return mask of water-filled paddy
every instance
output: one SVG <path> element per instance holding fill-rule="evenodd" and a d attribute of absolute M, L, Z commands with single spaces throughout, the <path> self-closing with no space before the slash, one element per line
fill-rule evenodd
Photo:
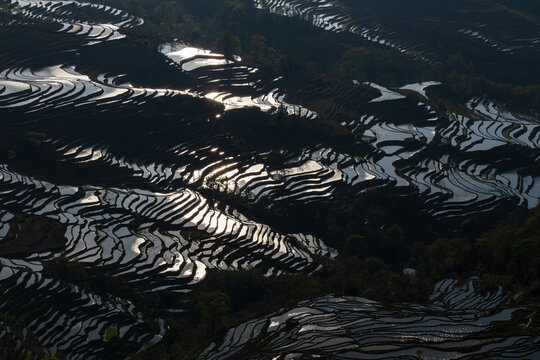
<path fill-rule="evenodd" d="M 25 330 L 34 333 L 48 350 L 64 350 L 70 358 L 99 358 L 120 352 L 131 353 L 159 341 L 166 331 L 160 319 L 141 314 L 128 299 L 103 297 L 64 280 L 49 278 L 43 273 L 43 263 L 62 257 L 102 270 L 145 293 L 186 293 L 205 279 L 208 269 L 228 271 L 256 269 L 268 276 L 314 272 L 339 255 L 328 240 L 311 234 L 309 228 L 270 221 L 245 209 L 307 209 L 312 205 L 332 205 L 333 198 L 378 190 L 422 204 L 420 211 L 436 221 L 489 212 L 509 204 L 534 207 L 540 198 L 539 171 L 540 126 L 536 117 L 510 113 L 503 105 L 483 98 L 473 99 L 454 112 L 444 112 L 432 106 L 429 94 L 436 81 L 389 88 L 373 83 L 351 82 L 349 92 L 333 94 L 344 102 L 322 113 L 306 94 L 321 93 L 317 79 L 296 83 L 305 93 L 295 94 L 281 77 L 269 77 L 264 70 L 246 65 L 239 56 L 228 58 L 216 52 L 179 43 L 165 43 L 159 52 L 130 42 L 122 31 L 141 25 L 143 20 L 107 6 L 74 2 L 20 1 L 25 19 L 45 19 L 56 25 L 51 31 L 14 24 L 0 40 L 7 50 L 0 55 L 0 131 L 6 143 L 11 136 L 22 136 L 30 145 L 10 162 L 0 164 L 0 243 L 7 235 L 15 213 L 44 216 L 65 226 L 65 248 L 1 259 L 0 287 L 3 297 L 2 311 L 24 315 Z M 201 358 L 219 358 L 242 350 L 245 342 L 262 334 L 273 355 L 302 353 L 308 346 L 340 358 L 395 355 L 414 356 L 418 348 L 435 357 L 491 352 L 499 357 L 536 354 L 529 344 L 538 340 L 526 336 L 481 338 L 480 333 L 492 329 L 494 320 L 509 321 L 516 308 L 505 305 L 502 293 L 464 299 L 460 294 L 470 290 L 451 284 L 440 302 L 428 306 L 406 305 L 398 311 L 364 299 L 329 297 L 304 302 L 295 309 L 243 324 Z M 375 34 L 361 27 L 334 2 L 277 1 L 266 4 L 272 12 L 305 18 L 327 31 L 350 31 L 383 45 L 394 44 L 405 52 L 409 45 L 392 32 Z M 239 121 L 291 119 L 307 127 L 330 115 L 342 107 L 359 113 L 336 123 L 343 135 L 337 140 L 305 134 L 283 134 L 278 126 L 257 138 Z M 113 327 L 118 333 L 120 350 L 106 340 Z M 283 139 L 278 145 L 265 143 L 266 136 Z M 0 323 L 0 336 L 15 336 Z M 187 304 L 177 304 L 168 311 L 182 312 Z M 61 307 L 54 302 L 58 293 L 66 297 Z M 14 46 L 38 38 L 34 46 Z M 252 354 L 264 359 L 262 347 Z M 101 53 L 94 58 L 88 45 Z M 287 318 L 299 319 L 290 328 Z M 292 218 L 297 214 L 284 212 L 283 217 Z M 82 19 L 81 11 L 93 15 Z"/>

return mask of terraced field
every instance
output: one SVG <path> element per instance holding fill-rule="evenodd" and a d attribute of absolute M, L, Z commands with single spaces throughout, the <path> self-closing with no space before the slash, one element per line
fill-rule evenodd
<path fill-rule="evenodd" d="M 388 307 L 364 298 L 341 297 L 329 296 L 299 303 L 295 308 L 281 311 L 243 324 L 229 331 L 221 345 L 212 344 L 199 359 L 313 359 L 317 358 L 336 359 L 416 359 L 420 357 L 430 359 L 443 359 L 454 358 L 465 359 L 494 358 L 498 359 L 535 358 L 539 356 L 538 344 L 540 340 L 539 336 L 489 336 L 508 325 L 519 308 L 513 307 L 500 291 L 481 296 L 475 295 L 475 283 L 478 279 L 471 278 L 465 285 L 450 279 L 442 281 L 436 285 L 430 305 L 411 304 L 406 306 Z"/>
<path fill-rule="evenodd" d="M 163 44 L 159 52 L 126 37 L 127 30 L 142 24 L 142 20 L 108 6 L 72 1 L 17 0 L 24 21 L 0 27 L 0 142 L 12 145 L 13 139 L 25 139 L 25 148 L 15 148 L 0 166 L 0 244 L 6 239 L 15 214 L 47 217 L 65 226 L 66 246 L 58 250 L 0 257 L 1 312 L 23 320 L 23 329 L 12 329 L 0 319 L 0 337 L 17 339 L 16 351 L 23 351 L 26 339 L 34 335 L 49 352 L 63 351 L 69 359 L 118 358 L 119 354 L 133 353 L 157 343 L 166 332 L 162 319 L 145 316 L 128 300 L 94 294 L 66 281 L 47 277 L 42 264 L 62 256 L 122 278 L 142 292 L 186 293 L 205 277 L 207 269 L 233 270 L 258 268 L 269 277 L 289 273 L 312 273 L 339 254 L 307 228 L 285 227 L 245 211 L 248 206 L 260 209 L 328 204 L 338 195 L 381 189 L 401 199 L 414 199 L 422 204 L 421 212 L 440 222 L 511 205 L 536 206 L 540 197 L 540 123 L 533 116 L 508 113 L 503 105 L 478 97 L 451 114 L 431 105 L 428 90 L 439 83 L 408 84 L 394 89 L 353 80 L 348 88 L 327 88 L 317 80 L 296 78 L 297 93 L 288 92 L 281 77 L 269 76 L 267 71 L 246 65 L 239 57 L 227 58 L 221 54 L 180 43 Z M 268 358 L 251 352 L 245 341 L 255 338 L 264 342 L 264 349 L 276 356 L 303 352 L 306 346 L 341 359 L 366 355 L 413 357 L 417 348 L 433 355 L 491 353 L 499 357 L 536 354 L 530 337 L 477 337 L 478 333 L 490 330 L 492 320 L 506 321 L 516 309 L 491 310 L 507 301 L 499 294 L 474 299 L 465 307 L 450 299 L 463 289 L 447 282 L 437 288 L 443 300 L 428 307 L 412 305 L 396 311 L 364 299 L 329 297 L 299 304 L 300 308 L 242 325 L 230 333 L 223 346 L 210 348 L 201 358 L 221 358 L 239 353 L 246 358 Z M 304 17 L 330 31 L 348 31 L 408 51 L 418 51 L 417 46 L 373 23 L 363 26 L 336 1 L 256 1 L 257 5 L 277 13 Z M 242 138 L 242 120 L 263 117 L 294 120 L 308 127 L 330 119 L 343 135 L 337 138 L 311 137 L 275 147 Z M 494 42 L 500 52 L 515 45 L 510 38 Z M 373 330 L 366 341 L 373 345 L 365 348 L 358 345 L 367 328 Z M 468 324 L 460 329 L 447 321 L 456 317 Z M 379 339 L 389 322 L 396 331 Z M 331 106 L 320 106 L 319 98 L 334 98 Z M 347 338 L 334 326 L 346 323 Z M 442 327 L 440 334 L 427 336 L 433 326 Z M 167 311 L 184 311 L 183 303 Z M 300 319 L 290 327 L 287 318 Z M 328 337 L 315 339 L 322 330 Z M 528 51 L 537 51 L 533 40 Z M 430 51 L 419 52 L 428 59 Z"/>
<path fill-rule="evenodd" d="M 368 41 L 415 55 L 429 61 L 446 60 L 445 56 L 460 51 L 466 58 L 470 55 L 482 58 L 483 71 L 493 78 L 512 79 L 533 83 L 537 82 L 540 74 L 536 65 L 540 55 L 540 30 L 535 22 L 528 22 L 502 5 L 494 4 L 489 10 L 471 3 L 462 10 L 449 9 L 436 11 L 427 15 L 423 14 L 422 1 L 408 6 L 401 4 L 391 12 L 388 3 L 360 2 L 352 0 L 254 0 L 257 7 L 278 15 L 301 18 L 327 31 L 352 33 Z M 441 44 L 445 47 L 446 51 L 441 52 Z"/>

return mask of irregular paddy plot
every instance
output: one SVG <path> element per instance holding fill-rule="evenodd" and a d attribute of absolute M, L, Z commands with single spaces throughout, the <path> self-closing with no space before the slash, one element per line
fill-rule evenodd
<path fill-rule="evenodd" d="M 454 131 L 460 118 L 441 119 L 423 103 L 418 108 L 424 108 L 423 120 L 384 117 L 384 122 L 377 113 L 343 124 L 351 133 L 365 141 L 369 150 L 360 157 L 319 144 L 294 152 L 286 152 L 284 162 L 279 166 L 268 166 L 265 153 L 243 158 L 227 149 L 223 137 L 193 136 L 189 142 L 167 148 L 159 158 L 172 162 L 132 160 L 123 155 L 115 155 L 106 144 L 85 144 L 59 147 L 64 162 L 104 162 L 109 166 L 130 170 L 136 176 L 169 189 L 174 189 L 181 184 L 189 184 L 243 197 L 254 203 L 262 199 L 303 203 L 331 198 L 337 185 L 345 183 L 361 191 L 374 186 L 391 186 L 411 189 L 418 192 L 425 200 L 427 211 L 441 218 L 493 209 L 506 199 L 515 199 L 534 207 L 538 201 L 537 174 L 527 172 L 527 165 L 513 164 L 509 172 L 507 161 L 486 161 L 515 141 L 501 136 L 495 145 L 480 148 L 463 147 L 466 142 L 462 132 L 471 132 L 466 126 L 477 126 L 480 120 L 463 124 L 464 130 Z M 441 146 L 445 154 L 434 159 L 428 150 L 432 146 Z M 476 137 L 478 143 L 489 145 L 490 138 Z M 538 126 L 530 121 L 530 135 L 537 131 Z"/>
<path fill-rule="evenodd" d="M 1 200 L 6 207 L 16 203 L 25 213 L 51 217 L 67 225 L 66 236 L 68 242 L 62 253 L 69 258 L 115 269 L 116 274 L 128 275 L 134 283 L 149 290 L 164 289 L 183 291 L 191 284 L 203 279 L 206 267 L 227 270 L 258 267 L 267 272 L 271 268 L 278 272 L 289 271 L 313 270 L 317 267 L 310 253 L 320 255 L 335 256 L 334 251 L 325 246 L 321 241 L 309 236 L 283 234 L 275 231 L 269 226 L 252 221 L 229 207 L 222 210 L 196 192 L 186 189 L 168 193 L 156 193 L 144 190 L 111 188 L 107 189 L 91 187 L 79 188 L 58 186 L 14 173 L 3 167 L 0 171 Z M 45 254 L 45 259 L 60 255 Z"/>
<path fill-rule="evenodd" d="M 511 322 L 512 316 L 519 308 L 508 304 L 509 299 L 503 295 L 501 289 L 481 296 L 476 289 L 477 278 L 473 278 L 461 286 L 456 280 L 447 279 L 437 284 L 429 305 L 408 304 L 389 307 L 364 298 L 326 296 L 313 300 L 302 301 L 295 308 L 274 313 L 263 318 L 251 320 L 229 331 L 220 345 L 212 344 L 198 359 L 257 359 L 296 358 L 357 359 L 362 358 L 377 359 L 416 358 L 420 349 L 423 357 L 431 359 L 447 359 L 451 358 L 472 359 L 482 356 L 496 359 L 533 358 L 540 356 L 538 348 L 539 338 L 528 334 L 503 336 L 497 333 L 497 329 L 502 329 Z"/>
<path fill-rule="evenodd" d="M 24 18 L 30 20 L 45 20 L 54 22 L 62 25 L 62 28 L 57 31 L 83 36 L 92 41 L 85 45 L 93 45 L 105 41 L 124 39 L 125 35 L 121 34 L 120 29 L 143 25 L 143 20 L 135 17 L 123 11 L 105 5 L 95 4 L 87 2 L 67 1 L 18 0 L 13 0 L 12 3 L 18 5 Z M 94 20 L 91 22 L 87 21 L 89 13 Z"/>
<path fill-rule="evenodd" d="M 468 108 L 474 111 L 480 117 L 472 122 L 469 119 L 468 130 L 475 133 L 471 138 L 475 135 L 486 140 L 498 141 L 502 143 L 511 143 L 535 149 L 540 148 L 540 129 L 538 120 L 531 117 L 516 115 L 506 111 L 496 104 L 492 102 L 479 99 L 473 99 L 467 104 Z M 475 142 L 472 138 L 469 142 Z"/>
<path fill-rule="evenodd" d="M 54 131 L 45 130 L 67 164 L 98 164 L 131 170 L 134 175 L 174 191 L 184 183 L 242 196 L 253 202 L 268 198 L 273 200 L 300 203 L 326 200 L 332 197 L 336 187 L 344 182 L 360 191 L 375 186 L 391 186 L 410 189 L 423 195 L 429 212 L 439 217 L 452 216 L 466 209 L 463 214 L 492 209 L 503 200 L 513 198 L 534 207 L 539 197 L 535 171 L 527 173 L 526 168 L 484 167 L 485 160 L 478 164 L 477 157 L 493 156 L 499 145 L 515 144 L 538 149 L 538 126 L 534 119 L 517 121 L 511 119 L 508 114 L 500 117 L 483 114 L 477 109 L 473 118 L 450 114 L 448 118 L 432 109 L 423 89 L 437 83 L 427 82 L 405 86 L 400 89 L 388 89 L 375 84 L 368 85 L 381 94 L 364 102 L 364 116 L 342 123 L 354 136 L 369 144 L 369 151 L 360 155 L 349 153 L 319 144 L 285 154 L 286 162 L 279 168 L 268 168 L 265 154 L 256 154 L 249 160 L 209 142 L 201 146 L 195 143 L 173 144 L 162 155 L 169 159 L 175 159 L 173 164 L 161 161 L 158 152 L 145 158 L 145 162 L 115 150 L 114 139 L 107 141 L 87 136 L 84 140 L 70 134 L 53 135 Z M 227 59 L 222 55 L 180 44 L 165 44 L 161 51 L 177 64 L 179 72 L 187 73 L 194 83 L 182 90 L 156 89 L 130 86 L 121 74 L 104 73 L 93 79 L 66 65 L 37 68 L 11 68 L 3 71 L 0 83 L 0 106 L 14 111 L 34 112 L 41 111 L 68 111 L 75 108 L 101 106 L 104 113 L 115 107 L 140 106 L 156 97 L 186 95 L 211 99 L 223 104 L 226 111 L 254 106 L 264 111 L 286 110 L 287 114 L 316 119 L 317 113 L 305 107 L 285 102 L 285 94 L 276 87 L 280 80 L 267 85 L 258 74 L 259 70 L 241 65 L 240 59 Z M 440 158 L 429 158 L 428 147 L 447 143 L 459 147 L 457 155 L 453 148 Z M 416 102 L 402 91 L 416 91 L 426 102 Z M 326 11 L 336 4 L 323 2 L 312 11 Z M 114 17 L 117 12 L 99 7 L 95 13 L 105 12 L 105 16 Z M 404 118 L 396 115 L 402 106 L 401 114 L 412 113 Z M 39 2 L 36 9 L 46 6 Z"/>
<path fill-rule="evenodd" d="M 271 83 L 267 85 L 258 74 L 258 69 L 241 65 L 241 58 L 235 55 L 233 59 L 226 59 L 224 55 L 214 53 L 208 50 L 191 47 L 180 43 L 171 43 L 161 45 L 160 51 L 180 66 L 183 71 L 190 73 L 197 80 L 197 86 L 189 90 L 196 94 L 224 105 L 225 110 L 239 109 L 251 107 L 256 107 L 265 112 L 285 111 L 289 115 L 295 115 L 313 119 L 318 116 L 315 112 L 299 105 L 289 104 L 285 101 L 286 95 L 277 88 L 273 88 Z"/>
<path fill-rule="evenodd" d="M 503 6 L 489 5 L 483 4 L 477 7 L 473 4 L 465 11 L 444 4 L 446 10 L 439 13 L 428 10 L 424 12 L 422 8 L 413 4 L 410 8 L 403 7 L 398 11 L 390 11 L 383 5 L 368 3 L 358 6 L 361 2 L 346 0 L 252 0 L 256 7 L 264 11 L 283 16 L 300 18 L 324 30 L 338 33 L 349 32 L 371 42 L 397 50 L 428 61 L 445 60 L 453 52 L 441 52 L 440 43 L 446 43 L 451 51 L 477 57 L 484 65 L 482 70 L 504 81 L 510 76 L 518 77 L 527 83 L 532 78 L 538 79 L 540 74 L 536 65 L 540 52 L 540 29 L 536 23 L 525 21 L 513 11 Z"/>
<path fill-rule="evenodd" d="M 162 66 L 187 75 L 190 84 L 173 84 L 174 90 L 130 85 L 124 73 L 136 73 L 133 67 L 122 63 L 122 73 L 108 70 L 107 63 L 90 77 L 76 66 L 80 60 L 73 54 L 93 41 L 118 40 L 112 44 L 122 46 L 120 28 L 139 25 L 140 20 L 106 6 L 72 2 L 20 1 L 28 19 L 49 14 L 63 26 L 56 36 L 71 40 L 53 56 L 67 57 L 65 64 L 39 63 L 41 47 L 8 49 L 6 59 L 32 59 L 32 66 L 4 66 L 0 74 L 0 108 L 7 116 L 1 129 L 39 130 L 46 134 L 40 151 L 50 151 L 55 170 L 62 174 L 74 169 L 96 169 L 97 174 L 112 174 L 102 186 L 90 185 L 98 176 L 90 176 L 85 185 L 69 186 L 70 180 L 48 181 L 20 173 L 5 165 L 0 166 L 0 242 L 10 229 L 9 222 L 16 211 L 50 217 L 66 225 L 67 246 L 60 252 L 35 253 L 25 259 L 3 259 L 0 288 L 6 301 L 1 310 L 13 311 L 17 299 L 25 299 L 25 311 L 39 308 L 26 326 L 51 349 L 68 349 L 71 358 L 98 358 L 107 351 L 106 331 L 115 326 L 128 351 L 159 341 L 162 331 L 152 331 L 127 302 L 118 299 L 111 303 L 72 285 L 42 276 L 41 264 L 63 254 L 82 263 L 102 267 L 144 291 L 185 291 L 204 278 L 207 268 L 227 270 L 258 268 L 269 275 L 319 269 L 313 255 L 334 257 L 338 254 L 320 239 L 297 231 L 286 233 L 250 218 L 225 202 L 216 201 L 206 194 L 230 195 L 247 199 L 251 204 L 260 202 L 294 204 L 328 201 L 344 185 L 357 192 L 378 187 L 423 199 L 425 211 L 440 219 L 491 210 L 507 200 L 534 206 L 540 196 L 539 172 L 520 155 L 535 154 L 538 165 L 539 128 L 537 119 L 509 114 L 496 105 L 474 99 L 463 114 L 445 114 L 432 108 L 424 90 L 431 82 L 390 89 L 374 84 L 358 85 L 358 92 L 348 92 L 330 114 L 353 104 L 363 115 L 345 119 L 342 125 L 353 136 L 346 141 L 361 143 L 361 152 L 350 151 L 351 147 L 317 143 L 279 150 L 284 162 L 270 165 L 271 151 L 239 151 L 228 146 L 235 136 L 201 124 L 220 120 L 223 111 L 252 107 L 313 120 L 319 115 L 308 106 L 289 104 L 277 78 L 266 82 L 257 69 L 245 66 L 237 59 L 180 44 L 164 45 Z M 483 351 L 492 346 L 494 355 L 534 354 L 526 344 L 531 338 L 476 339 L 477 331 L 489 329 L 491 315 L 465 312 L 499 300 L 497 293 L 479 300 L 458 295 L 471 287 L 453 291 L 447 303 L 406 308 L 412 318 L 364 299 L 326 298 L 300 304 L 299 309 L 273 315 L 274 321 L 256 320 L 230 335 L 234 345 L 209 349 L 208 357 L 234 353 L 246 341 L 261 333 L 282 352 L 301 353 L 311 346 L 326 355 L 336 352 L 343 358 L 386 351 L 414 356 L 400 341 L 436 355 L 471 350 L 462 336 L 473 336 Z M 323 28 L 335 31 L 350 30 L 385 45 L 387 41 L 352 25 L 343 26 L 352 18 L 332 12 L 338 2 L 316 1 L 306 15 Z M 151 121 L 143 117 L 144 110 L 168 101 L 186 105 L 181 112 Z M 466 329 L 456 328 L 440 311 L 459 309 Z M 64 309 L 55 308 L 53 291 L 63 292 L 70 299 Z M 214 100 L 224 106 L 202 111 L 196 97 Z M 91 24 L 81 22 L 76 12 L 82 8 L 97 17 Z M 368 329 L 375 329 L 369 346 L 359 346 Z M 288 317 L 298 318 L 302 327 L 287 329 Z M 311 92 L 324 94 L 320 84 L 308 83 Z M 352 333 L 343 334 L 336 326 L 343 320 Z M 303 1 L 286 11 L 301 14 Z M 399 342 L 396 348 L 390 348 L 378 338 Z M 512 309 L 493 315 L 506 320 Z M 388 334 L 388 323 L 397 324 L 397 332 Z M 424 331 L 432 326 L 442 329 L 434 334 Z M 65 119 L 75 112 L 80 122 Z M 1 329 L 0 336 L 14 335 Z M 43 304 L 36 304 L 35 298 L 43 298 Z"/>
<path fill-rule="evenodd" d="M 3 314 L 20 319 L 24 318 L 23 328 L 17 333 L 0 329 L 0 338 L 11 335 L 19 337 L 17 345 L 13 344 L 16 351 L 22 351 L 27 336 L 35 336 L 46 350 L 53 354 L 61 351 L 67 354 L 66 359 L 101 359 L 106 354 L 138 352 L 142 347 L 157 343 L 165 333 L 163 321 L 159 319 L 152 320 L 153 325 L 128 301 L 117 298 L 104 299 L 100 296 L 86 291 L 74 285 L 43 276 L 39 261 L 28 261 L 0 258 L 1 267 L 0 276 L 0 292 L 3 300 L 0 309 Z M 115 341 L 110 344 L 107 333 L 112 328 L 116 329 Z M 161 330 L 153 332 L 156 327 Z"/>
<path fill-rule="evenodd" d="M 34 70 L 26 68 L 14 68 L 0 72 L 0 86 L 4 86 L 4 90 L 0 95 L 0 108 L 22 108 L 27 112 L 42 111 L 50 108 L 59 109 L 64 107 L 78 108 L 82 106 L 120 106 L 128 104 L 140 105 L 150 98 L 164 96 L 190 95 L 186 92 L 177 90 L 136 88 L 128 84 L 116 84 L 117 77 L 110 77 L 106 75 L 99 75 L 95 81 L 77 72 L 73 66 L 58 65 Z"/>

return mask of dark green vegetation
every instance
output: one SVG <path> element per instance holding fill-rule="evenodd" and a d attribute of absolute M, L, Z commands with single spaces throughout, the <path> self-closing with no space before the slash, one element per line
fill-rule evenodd
<path fill-rule="evenodd" d="M 379 238 L 367 237 L 354 234 L 349 235 L 340 251 L 341 255 L 336 262 L 325 263 L 325 269 L 310 276 L 294 275 L 266 279 L 256 272 L 210 272 L 207 278 L 193 290 L 196 301 L 193 309 L 185 319 L 170 319 L 171 335 L 141 358 L 152 359 L 157 350 L 164 359 L 190 359 L 189 355 L 197 356 L 211 337 L 214 341 L 222 339 L 223 333 L 233 325 L 285 308 L 293 306 L 301 300 L 329 294 L 361 296 L 391 304 L 406 301 L 425 301 L 432 290 L 435 282 L 446 277 L 464 277 L 478 274 L 485 282 L 486 288 L 504 283 L 507 291 L 524 292 L 524 302 L 540 298 L 540 208 L 529 212 L 520 212 L 477 238 L 441 238 L 430 244 L 421 242 L 408 246 L 403 246 L 403 234 L 398 225 L 389 228 L 385 235 L 388 240 L 381 246 Z M 417 277 L 408 277 L 379 258 L 365 256 L 370 253 L 368 247 L 384 247 L 388 254 L 410 254 L 409 264 L 417 269 Z"/>
<path fill-rule="evenodd" d="M 0 7 L 0 21 L 4 24 L 16 19 L 20 18 L 17 9 L 18 11 L 16 4 L 1 4 Z"/>
<path fill-rule="evenodd" d="M 0 243 L 0 256 L 9 258 L 14 257 L 28 256 L 34 253 L 61 249 L 65 243 L 64 235 L 65 227 L 56 221 L 44 217 L 34 216 L 27 217 L 23 214 L 17 214 L 11 222 L 10 226 L 10 230 L 4 239 Z"/>
<path fill-rule="evenodd" d="M 418 268 L 436 278 L 445 276 L 448 274 L 477 273 L 492 284 L 501 283 L 514 291 L 524 291 L 526 296 L 538 299 L 540 292 L 540 209 L 536 208 L 529 213 L 527 217 L 522 214 L 511 215 L 495 228 L 489 230 L 475 240 L 465 238 L 445 239 L 440 239 L 429 245 L 419 243 L 414 245 L 411 250 L 414 254 Z"/>
<path fill-rule="evenodd" d="M 296 304 L 302 300 L 330 294 L 361 296 L 391 304 L 413 301 L 423 303 L 433 289 L 435 282 L 448 277 L 463 278 L 474 275 L 481 277 L 486 290 L 500 284 L 505 285 L 505 291 L 524 292 L 521 300 L 525 303 L 540 299 L 540 207 L 530 211 L 520 210 L 496 226 L 477 236 L 442 238 L 430 243 L 422 242 L 411 243 L 415 239 L 407 239 L 398 224 L 391 226 L 379 236 L 350 234 L 339 249 L 341 255 L 334 261 L 324 261 L 324 269 L 309 276 L 305 274 L 265 277 L 256 270 L 226 272 L 214 270 L 210 271 L 204 281 L 197 285 L 189 295 L 179 295 L 166 292 L 150 294 L 140 293 L 136 287 L 130 285 L 121 277 L 113 277 L 105 271 L 61 259 L 46 264 L 45 274 L 54 278 L 59 278 L 106 296 L 118 296 L 132 300 L 149 317 L 163 317 L 169 330 L 164 340 L 136 358 L 143 359 L 195 359 L 211 340 L 219 342 L 228 329 L 241 323 Z M 417 270 L 416 276 L 408 276 L 401 273 L 401 269 L 391 264 L 396 253 L 407 259 L 407 264 Z M 188 305 L 185 313 L 172 315 L 164 310 L 183 301 Z M 387 261 L 371 256 L 378 252 Z"/>
<path fill-rule="evenodd" d="M 523 45 L 515 51 L 523 51 L 520 61 L 493 49 L 488 51 L 473 44 L 468 44 L 456 36 L 455 30 L 445 27 L 459 19 L 465 19 L 472 23 L 485 21 L 486 16 L 498 26 L 499 21 L 506 25 L 498 32 L 513 31 L 524 37 L 535 37 L 534 30 L 539 21 L 533 13 L 538 13 L 538 5 L 485 0 L 434 2 L 419 0 L 414 2 L 384 1 L 344 1 L 350 12 L 360 18 L 377 17 L 393 30 L 406 34 L 426 49 L 425 54 L 412 50 L 406 53 L 364 40 L 352 34 L 344 34 L 338 42 L 330 32 L 315 28 L 303 20 L 268 14 L 253 8 L 252 0 L 230 0 L 226 1 L 206 0 L 197 1 L 191 0 L 164 1 L 156 0 L 114 0 L 112 4 L 144 18 L 147 22 L 144 28 L 135 30 L 140 36 L 153 38 L 155 46 L 161 42 L 177 39 L 206 48 L 213 48 L 227 55 L 238 54 L 249 64 L 271 68 L 279 75 L 290 73 L 306 73 L 313 77 L 331 78 L 349 85 L 352 79 L 376 82 L 386 86 L 400 86 L 408 83 L 429 80 L 441 81 L 444 85 L 434 94 L 441 105 L 466 101 L 480 94 L 520 109 L 540 110 L 540 74 L 537 64 L 539 54 Z M 534 26 L 527 27 L 527 22 Z"/>
<path fill-rule="evenodd" d="M 0 314 L 0 324 L 4 325 L 8 323 L 12 334 L 0 338 L 0 359 L 5 360 L 11 359 L 22 360 L 60 360 L 58 357 L 47 354 L 39 340 L 31 334 L 23 336 L 24 323 L 19 319 L 9 314 Z M 19 350 L 15 348 L 17 343 L 21 344 L 23 348 L 27 350 L 26 355 L 21 357 Z"/>
<path fill-rule="evenodd" d="M 85 38 L 58 33 L 58 26 L 45 23 L 2 29 L 0 63 L 34 70 L 63 63 L 76 65 L 76 71 L 95 79 L 104 73 L 123 74 L 118 82 L 127 81 L 135 86 L 180 89 L 195 87 L 193 78 L 165 62 L 165 57 L 155 51 L 160 43 L 175 39 L 222 52 L 227 56 L 242 55 L 244 65 L 259 67 L 263 81 L 285 75 L 279 84 L 289 94 L 287 101 L 301 104 L 322 114 L 318 120 L 286 115 L 283 110 L 268 114 L 253 108 L 223 112 L 223 106 L 204 99 L 151 97 L 122 95 L 124 101 L 101 104 L 87 103 L 75 108 L 54 97 L 48 109 L 28 108 L 5 110 L 0 137 L 0 165 L 7 164 L 6 178 L 13 172 L 37 178 L 30 191 L 28 178 L 1 184 L 11 202 L 6 211 L 17 214 L 10 224 L 10 234 L 0 242 L 0 257 L 21 259 L 33 253 L 63 249 L 65 228 L 47 217 L 20 215 L 17 211 L 39 211 L 46 202 L 54 204 L 51 217 L 68 208 L 75 224 L 95 225 L 85 235 L 122 230 L 148 239 L 136 250 L 153 255 L 154 246 L 140 229 L 164 236 L 177 230 L 192 243 L 211 243 L 212 233 L 169 221 L 188 204 L 167 203 L 160 197 L 148 200 L 141 191 L 153 193 L 195 191 L 226 215 L 231 208 L 286 235 L 306 230 L 339 251 L 336 260 L 313 256 L 322 269 L 313 273 L 289 271 L 280 276 L 265 277 L 259 268 L 235 271 L 209 270 L 204 281 L 187 285 L 188 293 L 147 290 L 159 287 L 126 271 L 134 263 L 94 262 L 73 261 L 67 255 L 43 260 L 43 276 L 71 289 L 75 287 L 115 305 L 117 298 L 131 302 L 154 334 L 161 332 L 155 318 L 165 319 L 166 335 L 162 341 L 137 356 L 142 359 L 195 359 L 210 341 L 220 342 L 225 331 L 241 322 L 296 305 L 301 300 L 328 294 L 363 296 L 388 303 L 424 302 L 438 279 L 479 275 L 488 287 L 503 283 L 507 292 L 524 292 L 523 302 L 539 299 L 540 211 L 517 207 L 517 199 L 507 196 L 491 210 L 474 215 L 437 219 L 425 210 L 426 203 L 420 191 L 393 186 L 392 180 L 378 179 L 356 188 L 339 182 L 331 198 L 308 203 L 263 197 L 253 202 L 238 194 L 219 190 L 218 175 L 190 182 L 181 178 L 144 178 L 135 166 L 180 170 L 183 163 L 191 170 L 206 169 L 224 157 L 206 149 L 214 146 L 246 169 L 252 164 L 264 163 L 270 170 L 279 170 L 306 148 L 324 145 L 363 164 L 373 150 L 361 132 L 352 134 L 338 124 L 372 113 L 381 115 L 377 120 L 394 119 L 398 125 L 425 118 L 425 113 L 406 113 L 421 99 L 419 94 L 395 106 L 364 104 L 378 95 L 374 88 L 352 84 L 352 79 L 394 86 L 425 80 L 440 80 L 444 86 L 429 90 L 435 113 L 448 123 L 446 110 L 470 111 L 460 104 L 481 95 L 500 100 L 525 112 L 540 109 L 539 78 L 534 56 L 507 73 L 509 58 L 460 47 L 449 34 L 433 37 L 422 28 L 416 30 L 425 45 L 441 44 L 435 50 L 401 52 L 348 33 L 337 35 L 314 27 L 304 20 L 274 15 L 254 9 L 250 0 L 121 1 L 106 2 L 145 18 L 146 26 L 121 30 L 129 35 L 125 40 L 80 47 Z M 439 3 L 418 1 L 405 5 L 391 1 L 358 2 L 346 1 L 355 15 L 367 11 L 380 15 L 391 8 L 407 15 L 410 23 L 434 15 L 441 30 L 460 6 L 467 15 L 478 16 L 478 9 L 501 10 L 497 3 L 480 1 Z M 537 149 L 518 149 L 514 143 L 489 152 L 473 154 L 482 166 L 504 157 L 499 173 L 521 165 L 532 178 L 538 174 Z M 117 318 L 112 317 L 111 324 L 102 329 L 110 358 L 120 358 L 135 349 L 123 347 Z M 65 151 L 81 145 L 105 149 L 126 167 L 113 167 L 111 157 L 86 164 Z M 429 145 L 422 156 L 439 159 L 449 154 L 456 157 L 441 173 L 470 158 L 438 138 Z M 502 12 L 521 18 L 528 9 L 525 3 Z M 41 358 L 40 345 L 31 337 L 25 347 Z M 416 165 L 415 161 L 398 160 L 398 171 L 405 172 Z M 23 325 L 6 315 L 1 321 L 17 325 L 14 332 L 20 339 Z M 414 152 L 423 140 L 408 138 L 403 147 Z M 240 259 L 251 256 L 247 241 L 238 245 Z M 3 6 L 0 15 L 9 21 L 18 16 Z M 501 132 L 510 141 L 519 126 L 514 125 Z M 187 140 L 195 157 L 180 151 Z M 73 195 L 59 185 L 81 186 Z M 405 267 L 417 269 L 414 277 L 402 274 Z M 138 201 L 121 199 L 123 189 Z M 164 275 L 156 265 L 151 275 L 157 278 Z M 59 307 L 69 298 L 66 292 L 59 296 Z M 395 14 L 388 12 L 384 21 L 394 23 Z M 165 285 L 186 280 L 177 275 Z M 49 186 L 37 183 L 44 178 L 55 192 L 48 193 Z M 97 238 L 107 245 L 113 235 Z M 146 271 L 155 264 L 150 262 L 138 268 Z M 94 194 L 100 195 L 99 205 L 93 205 Z M 397 28 L 404 31 L 408 24 L 401 22 Z M 86 304 L 78 297 L 72 303 Z M 62 189 L 69 195 L 57 196 Z M 139 199 L 146 207 L 137 208 Z M 181 308 L 183 313 L 169 312 Z"/>

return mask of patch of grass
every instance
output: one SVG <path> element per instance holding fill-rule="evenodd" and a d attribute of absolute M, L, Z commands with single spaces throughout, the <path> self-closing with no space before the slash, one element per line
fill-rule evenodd
<path fill-rule="evenodd" d="M 46 138 L 46 134 L 44 133 L 30 131 L 26 133 L 25 138 L 33 144 L 33 145 L 40 146 L 42 143 Z"/>
<path fill-rule="evenodd" d="M 510 134 L 515 130 L 519 128 L 521 126 L 518 124 L 513 124 L 512 126 L 508 127 L 503 131 L 503 135 L 505 138 L 510 140 L 511 139 Z"/>
<path fill-rule="evenodd" d="M 118 336 L 118 333 L 117 326 L 111 326 L 106 330 L 105 337 L 105 341 L 107 342 L 114 338 Z"/>

